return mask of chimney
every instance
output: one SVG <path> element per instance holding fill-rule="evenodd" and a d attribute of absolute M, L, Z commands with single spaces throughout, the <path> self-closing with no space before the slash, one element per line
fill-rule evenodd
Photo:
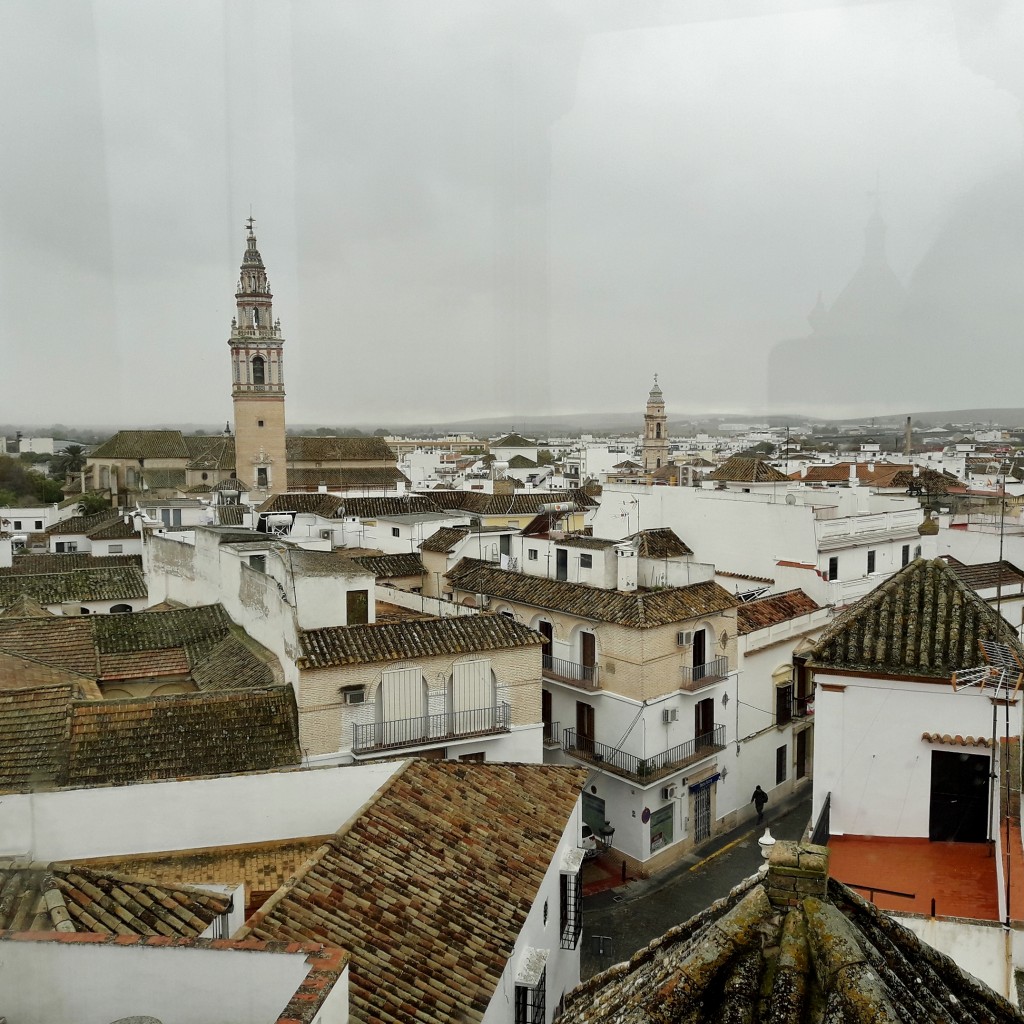
<path fill-rule="evenodd" d="M 905 431 L 904 454 L 909 458 L 912 453 L 912 421 L 910 416 L 907 416 L 906 420 Z"/>
<path fill-rule="evenodd" d="M 789 841 L 777 841 L 771 851 L 768 862 L 768 870 L 765 885 L 770 903 L 777 908 L 786 908 L 799 905 L 806 897 L 827 898 L 830 850 L 825 846 Z"/>
<path fill-rule="evenodd" d="M 857 468 L 857 463 L 851 463 L 850 468 L 849 477 L 849 481 L 851 485 L 856 485 L 858 481 Z"/>
<path fill-rule="evenodd" d="M 638 584 L 638 561 L 636 549 L 631 546 L 624 545 L 616 548 L 617 562 L 617 589 L 626 592 L 636 592 Z"/>

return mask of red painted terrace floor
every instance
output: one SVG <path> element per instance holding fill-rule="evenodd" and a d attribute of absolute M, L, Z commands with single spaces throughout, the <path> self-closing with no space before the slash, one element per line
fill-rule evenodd
<path fill-rule="evenodd" d="M 992 847 L 986 843 L 939 843 L 913 838 L 834 836 L 829 839 L 831 875 L 870 899 L 881 909 L 945 917 L 963 917 L 987 920 L 999 920 L 996 863 Z M 1016 861 L 1022 861 L 1018 837 Z M 909 895 L 892 895 L 893 891 Z"/>

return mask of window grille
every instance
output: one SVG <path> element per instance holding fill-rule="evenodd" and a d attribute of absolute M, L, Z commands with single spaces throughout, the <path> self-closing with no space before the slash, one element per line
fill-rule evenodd
<path fill-rule="evenodd" d="M 545 1024 L 546 1012 L 546 966 L 536 985 L 532 986 L 517 984 L 515 990 L 515 1024 Z"/>
<path fill-rule="evenodd" d="M 563 873 L 560 877 L 560 946 L 564 949 L 576 949 L 582 930 L 582 874 L 578 872 L 574 874 Z"/>

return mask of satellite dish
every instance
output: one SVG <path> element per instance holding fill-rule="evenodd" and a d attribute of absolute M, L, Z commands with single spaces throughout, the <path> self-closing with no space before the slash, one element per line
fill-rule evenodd
<path fill-rule="evenodd" d="M 796 505 L 796 497 L 794 494 L 790 493 L 786 495 L 785 501 L 787 505 Z"/>

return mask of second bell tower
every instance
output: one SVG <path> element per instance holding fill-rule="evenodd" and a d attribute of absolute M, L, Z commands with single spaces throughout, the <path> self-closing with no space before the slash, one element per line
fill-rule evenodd
<path fill-rule="evenodd" d="M 254 222 L 251 216 L 247 222 L 247 241 L 236 292 L 236 315 L 232 321 L 229 342 L 232 366 L 232 394 L 234 414 L 236 476 L 258 495 L 287 492 L 287 481 L 283 344 L 280 321 L 273 318 L 272 294 L 253 230 Z"/>

